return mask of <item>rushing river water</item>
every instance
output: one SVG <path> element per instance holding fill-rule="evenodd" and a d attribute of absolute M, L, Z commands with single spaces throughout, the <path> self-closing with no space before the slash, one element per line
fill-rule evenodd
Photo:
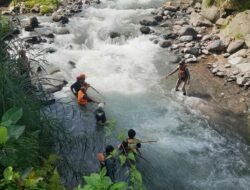
<path fill-rule="evenodd" d="M 82 72 L 86 73 L 88 82 L 101 92 L 106 98 L 106 112 L 109 118 L 114 117 L 117 122 L 117 131 L 124 129 L 134 128 L 137 132 L 138 138 L 147 140 L 156 139 L 158 143 L 144 144 L 140 151 L 148 161 L 141 160 L 138 167 L 142 172 L 145 185 L 151 190 L 164 190 L 168 189 L 179 190 L 250 190 L 250 155 L 248 147 L 240 139 L 230 135 L 230 133 L 220 133 L 218 129 L 237 124 L 227 118 L 223 118 L 217 115 L 218 120 L 214 120 L 199 111 L 199 106 L 205 104 L 201 99 L 176 95 L 172 91 L 175 77 L 166 82 L 157 80 L 175 67 L 167 61 L 172 57 L 166 50 L 161 48 L 150 41 L 151 35 L 141 35 L 138 23 L 140 19 L 149 15 L 152 10 L 163 2 L 159 0 L 103 0 L 101 5 L 84 9 L 82 13 L 71 18 L 67 26 L 71 33 L 67 35 L 56 36 L 55 43 L 42 47 L 53 47 L 58 50 L 46 57 L 49 62 L 60 68 L 67 80 L 73 83 L 77 75 Z M 114 145 L 118 142 L 111 139 L 105 140 L 103 131 L 96 129 L 92 112 L 95 108 L 93 104 L 88 107 L 89 112 L 82 110 L 80 115 L 75 100 L 68 86 L 61 91 L 55 94 L 56 98 L 68 102 L 73 106 L 64 106 L 64 110 L 58 109 L 62 116 L 69 119 L 67 126 L 70 136 L 76 137 L 69 143 L 65 141 L 59 148 L 64 159 L 64 165 L 59 168 L 63 172 L 62 176 L 70 189 L 79 182 L 84 171 L 98 171 L 98 162 L 95 156 L 98 151 L 103 151 L 104 145 L 110 143 Z M 122 34 L 119 38 L 109 39 L 109 32 L 118 32 Z M 68 64 L 69 60 L 76 62 L 76 68 L 72 69 Z M 80 136 L 85 134 L 89 136 L 88 141 Z"/>

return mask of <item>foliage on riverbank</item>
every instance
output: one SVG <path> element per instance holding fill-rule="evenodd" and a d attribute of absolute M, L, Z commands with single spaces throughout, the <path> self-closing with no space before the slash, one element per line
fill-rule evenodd
<path fill-rule="evenodd" d="M 25 0 L 25 6 L 28 10 L 29 11 L 36 5 L 38 5 L 40 8 L 40 14 L 52 13 L 54 9 L 55 10 L 58 6 L 59 5 L 59 1 L 57 0 Z"/>
<path fill-rule="evenodd" d="M 2 39 L 10 30 L 11 29 L 8 22 L 8 19 L 0 14 L 0 39 Z"/>
<path fill-rule="evenodd" d="M 243 11 L 250 8 L 250 1 L 248 0 L 203 0 L 203 5 L 208 6 L 208 7 L 214 5 L 215 5 L 221 8 L 235 8 L 241 11 Z"/>

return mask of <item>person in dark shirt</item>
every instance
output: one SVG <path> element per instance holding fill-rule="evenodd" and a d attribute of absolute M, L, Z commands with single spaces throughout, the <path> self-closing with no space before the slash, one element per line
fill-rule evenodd
<path fill-rule="evenodd" d="M 98 107 L 96 111 L 95 112 L 96 124 L 99 125 L 105 125 L 106 121 L 106 117 L 105 113 L 103 109 L 104 107 L 104 103 L 100 103 L 99 105 L 98 103 Z"/>
<path fill-rule="evenodd" d="M 106 176 L 109 176 L 114 183 L 115 178 L 116 166 L 116 161 L 114 157 L 112 156 L 111 155 L 114 150 L 114 147 L 112 145 L 108 145 L 107 147 L 106 145 L 105 152 L 103 153 L 98 153 L 97 156 L 100 164 L 101 170 L 105 166 L 107 171 Z"/>
<path fill-rule="evenodd" d="M 87 88 L 90 86 L 89 84 L 85 82 L 85 78 L 86 78 L 85 74 L 82 74 L 77 77 L 77 81 L 73 84 L 72 84 L 70 88 L 71 88 L 72 93 L 76 96 L 78 95 L 78 92 L 81 88 L 83 85 L 86 89 Z"/>

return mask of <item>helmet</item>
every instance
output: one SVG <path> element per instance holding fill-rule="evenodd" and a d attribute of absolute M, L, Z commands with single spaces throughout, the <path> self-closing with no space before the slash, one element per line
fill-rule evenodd
<path fill-rule="evenodd" d="M 100 103 L 98 104 L 98 108 L 99 108 L 103 109 L 104 107 L 104 103 Z"/>
<path fill-rule="evenodd" d="M 77 80 L 85 80 L 86 76 L 83 72 L 82 74 L 80 74 L 77 78 Z"/>

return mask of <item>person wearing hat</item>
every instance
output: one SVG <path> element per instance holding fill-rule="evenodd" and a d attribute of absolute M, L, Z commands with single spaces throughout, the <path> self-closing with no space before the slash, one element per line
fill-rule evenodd
<path fill-rule="evenodd" d="M 180 65 L 169 74 L 166 77 L 166 79 L 170 76 L 177 72 L 178 70 L 178 78 L 175 89 L 177 91 L 179 91 L 179 87 L 181 83 L 183 83 L 182 92 L 183 90 L 183 95 L 186 95 L 186 90 L 185 87 L 187 86 L 185 85 L 190 83 L 190 74 L 186 64 L 184 60 L 183 60 L 178 64 Z"/>
<path fill-rule="evenodd" d="M 78 92 L 77 97 L 78 104 L 82 106 L 86 106 L 88 102 L 89 102 L 100 103 L 94 100 L 88 96 L 86 90 L 88 89 L 84 86 L 82 86 Z"/>
<path fill-rule="evenodd" d="M 105 125 L 106 121 L 106 116 L 104 110 L 104 103 L 99 103 L 98 106 L 97 110 L 95 112 L 96 124 L 99 125 Z"/>
<path fill-rule="evenodd" d="M 73 84 L 72 84 L 70 88 L 71 88 L 72 93 L 76 96 L 78 96 L 78 93 L 82 86 L 85 86 L 83 87 L 88 88 L 90 85 L 89 84 L 85 82 L 86 75 L 85 74 L 81 74 L 76 78 L 76 82 Z"/>

